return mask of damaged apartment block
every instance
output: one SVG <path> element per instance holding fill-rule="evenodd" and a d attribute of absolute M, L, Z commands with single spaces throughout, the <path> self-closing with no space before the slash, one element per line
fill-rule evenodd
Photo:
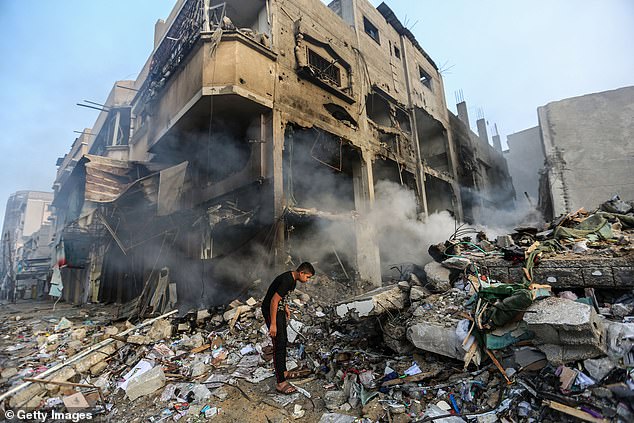
<path fill-rule="evenodd" d="M 336 0 L 326 6 L 318 0 L 236 0 L 228 3 L 212 0 L 179 0 L 167 20 L 157 22 L 154 49 L 136 81 L 117 81 L 93 127 L 85 130 L 59 164 L 54 209 L 57 266 L 52 281 L 68 302 L 99 301 L 129 303 L 135 311 L 160 312 L 177 303 L 184 309 L 219 304 L 278 270 L 309 260 L 322 272 L 352 287 L 378 288 L 391 264 L 380 239 L 367 217 L 381 193 L 375 186 L 385 180 L 409 190 L 415 196 L 421 217 L 447 210 L 459 219 L 472 209 L 460 187 L 466 177 L 461 158 L 465 136 L 456 134 L 453 115 L 446 108 L 442 79 L 437 66 L 384 2 L 376 9 L 368 1 Z M 470 185 L 474 191 L 492 190 L 508 173 L 502 159 L 490 160 L 497 152 L 487 152 L 486 164 L 500 173 Z M 480 150 L 471 148 L 471 162 L 478 162 Z"/>

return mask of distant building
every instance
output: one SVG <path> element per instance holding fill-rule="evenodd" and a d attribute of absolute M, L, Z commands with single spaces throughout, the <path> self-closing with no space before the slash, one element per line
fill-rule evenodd
<path fill-rule="evenodd" d="M 525 205 L 536 207 L 539 200 L 539 173 L 544 164 L 544 157 L 540 127 L 536 126 L 507 136 L 507 142 L 509 149 L 504 152 L 516 194 L 517 202 L 518 206 Z"/>
<path fill-rule="evenodd" d="M 515 206 L 515 195 L 507 163 L 501 151 L 499 135 L 493 135 L 493 146 L 489 143 L 485 119 L 481 118 L 476 121 L 478 132 L 477 136 L 471 129 L 465 101 L 461 101 L 457 106 L 458 116 L 450 114 L 450 124 L 454 140 L 457 146 L 457 154 L 460 165 L 457 170 L 460 187 L 464 221 L 490 223 L 487 217 L 495 210 L 512 210 Z"/>
<path fill-rule="evenodd" d="M 546 163 L 540 184 L 540 206 L 547 218 L 575 211 L 583 206 L 590 211 L 616 194 L 625 200 L 634 199 L 634 86 L 576 97 L 553 102 L 538 108 L 539 123 L 546 159 Z"/>
<path fill-rule="evenodd" d="M 15 289 L 15 279 L 24 246 L 31 236 L 38 232 L 42 226 L 48 222 L 50 214 L 49 207 L 53 199 L 53 193 L 34 191 L 18 191 L 9 197 L 5 212 L 0 249 L 1 253 L 1 264 L 0 275 L 2 282 L 2 298 L 10 298 Z"/>

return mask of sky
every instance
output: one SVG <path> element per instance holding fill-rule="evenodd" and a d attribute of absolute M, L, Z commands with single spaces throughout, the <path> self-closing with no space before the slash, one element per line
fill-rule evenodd
<path fill-rule="evenodd" d="M 426 0 L 395 0 L 387 2 L 439 67 L 443 76 L 448 107 L 455 113 L 455 92 L 461 89 L 473 121 L 481 110 L 491 127 L 496 123 L 504 144 L 506 135 L 537 125 L 536 108 L 549 102 L 569 97 L 634 85 L 634 0 L 447 0 L 442 2 Z M 4 217 L 4 206 L 10 194 L 19 190 L 51 191 L 56 172 L 55 160 L 67 153 L 78 132 L 93 125 L 99 111 L 76 106 L 83 99 L 103 103 L 116 80 L 135 79 L 152 50 L 154 23 L 168 15 L 176 0 L 0 0 L 0 104 L 4 105 L 0 114 L 0 179 L 0 222 Z M 370 0 L 377 7 L 382 1 Z"/>

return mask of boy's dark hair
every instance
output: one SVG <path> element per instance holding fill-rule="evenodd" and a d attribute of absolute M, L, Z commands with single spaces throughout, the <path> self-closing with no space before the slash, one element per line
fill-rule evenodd
<path fill-rule="evenodd" d="M 296 270 L 298 272 L 302 272 L 310 274 L 315 275 L 315 270 L 313 266 L 310 262 L 304 262 L 300 264 Z"/>

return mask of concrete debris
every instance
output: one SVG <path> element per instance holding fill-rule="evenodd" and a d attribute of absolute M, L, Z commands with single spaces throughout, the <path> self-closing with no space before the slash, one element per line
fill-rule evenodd
<path fill-rule="evenodd" d="M 451 288 L 450 274 L 450 270 L 439 263 L 435 262 L 429 262 L 424 268 L 426 275 L 427 279 L 427 283 L 426 287 L 435 292 L 443 292 Z"/>
<path fill-rule="evenodd" d="M 404 308 L 407 300 L 407 293 L 400 289 L 397 285 L 377 289 L 347 301 L 343 302 L 336 306 L 336 312 L 339 317 L 350 316 L 363 317 L 380 315 L 386 312 L 399 310 Z"/>
<path fill-rule="evenodd" d="M 536 340 L 540 343 L 539 348 L 546 354 L 549 361 L 558 364 L 598 357 L 606 353 L 606 332 L 604 324 L 595 311 L 593 307 L 578 302 L 560 298 L 551 297 L 535 302 L 527 311 L 523 319 L 528 325 L 529 330 L 535 334 Z"/>
<path fill-rule="evenodd" d="M 165 375 L 161 366 L 156 366 L 149 370 L 133 377 L 128 383 L 125 390 L 128 397 L 132 401 L 138 398 L 152 393 L 164 386 L 166 379 Z"/>
<path fill-rule="evenodd" d="M 576 232 L 589 216 L 573 213 L 553 228 L 518 228 L 515 234 L 498 237 L 495 243 L 486 240 L 486 234 L 478 233 L 476 239 L 465 239 L 466 231 L 429 250 L 435 261 L 414 273 L 406 271 L 382 287 L 365 293 L 350 286 L 351 298 L 341 301 L 341 283 L 321 275 L 319 285 L 307 284 L 287 302 L 292 311 L 287 330 L 289 339 L 287 369 L 301 380 L 291 380 L 298 391 L 288 396 L 275 391 L 272 347 L 254 290 L 227 305 L 165 316 L 134 325 L 123 320 L 116 322 L 101 304 L 77 310 L 62 305 L 59 312 L 36 315 L 19 309 L 20 320 L 0 308 L 7 332 L 0 339 L 0 383 L 5 407 L 88 411 L 101 420 L 144 421 L 243 421 L 246 412 L 275 421 L 340 422 L 398 422 L 432 420 L 439 422 L 562 421 L 561 413 L 596 422 L 631 416 L 634 393 L 634 294 L 610 281 L 609 289 L 587 285 L 585 277 L 627 276 L 627 266 L 620 272 L 595 261 L 596 252 L 628 255 L 627 245 L 600 238 L 608 235 L 605 225 L 593 232 Z M 571 272 L 570 281 L 582 278 L 583 286 L 556 286 L 565 277 L 547 262 L 549 254 L 571 254 L 581 235 L 589 249 L 581 255 L 592 263 L 584 270 Z M 611 226 L 614 235 L 629 237 L 631 233 Z M 488 264 L 508 260 L 506 267 Z M 28 382 L 41 377 L 45 382 Z"/>

